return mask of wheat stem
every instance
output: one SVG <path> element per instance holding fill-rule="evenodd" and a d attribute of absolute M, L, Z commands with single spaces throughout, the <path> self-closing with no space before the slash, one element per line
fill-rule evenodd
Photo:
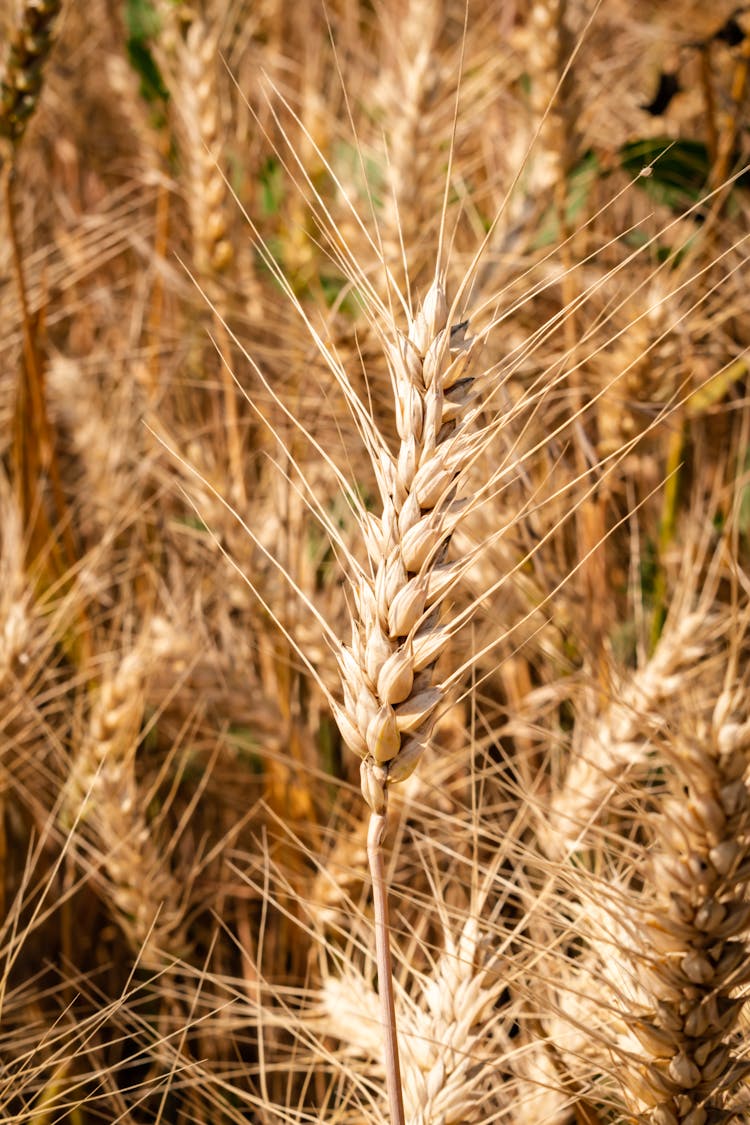
<path fill-rule="evenodd" d="M 375 935 L 378 982 L 383 1030 L 386 1082 L 392 1125 L 405 1125 L 395 1009 L 390 944 L 390 932 L 387 885 L 385 877 L 382 846 L 387 827 L 387 815 L 373 811 L 370 815 L 367 848 L 373 892 Z"/>

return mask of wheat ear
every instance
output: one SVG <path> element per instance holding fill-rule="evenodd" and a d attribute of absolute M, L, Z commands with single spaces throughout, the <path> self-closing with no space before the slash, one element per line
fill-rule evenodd
<path fill-rule="evenodd" d="M 61 0 L 27 0 L 11 38 L 0 85 L 0 136 L 7 138 L 14 144 L 19 143 L 37 106 L 42 86 L 43 70 L 52 46 L 55 20 L 62 7 Z"/>
<path fill-rule="evenodd" d="M 226 211 L 227 188 L 220 167 L 222 144 L 219 109 L 220 105 L 215 69 L 218 47 L 215 36 L 197 16 L 190 23 L 179 52 L 180 71 L 179 80 L 180 110 L 184 132 L 187 179 L 189 190 L 188 200 L 195 250 L 195 260 L 201 279 L 210 279 L 214 273 L 220 273 L 228 267 L 233 257 L 233 249 L 228 234 L 228 219 Z"/>
<path fill-rule="evenodd" d="M 171 955 L 182 949 L 183 888 L 178 885 L 143 813 L 143 804 L 135 774 L 135 757 L 143 715 L 145 685 L 157 659 L 154 650 L 165 646 L 150 629 L 145 629 L 142 641 L 106 672 L 91 703 L 88 724 L 72 764 L 61 814 L 65 828 L 72 822 L 78 826 L 78 841 L 85 855 L 84 839 L 88 835 L 93 841 L 93 850 L 100 852 L 117 918 L 138 954 L 140 962 L 148 968 L 160 970 Z"/>
<path fill-rule="evenodd" d="M 467 322 L 449 327 L 449 309 L 442 281 L 436 278 L 406 334 L 387 349 L 394 393 L 399 444 L 396 458 L 384 451 L 375 466 L 383 507 L 381 518 L 371 517 L 364 530 L 372 571 L 360 573 L 353 583 L 356 605 L 351 644 L 338 650 L 345 706 L 334 709 L 344 741 L 362 758 L 361 774 L 362 792 L 372 812 L 368 848 L 376 912 L 375 925 L 383 1024 L 387 1043 L 387 1081 L 393 1122 L 404 1122 L 391 976 L 386 891 L 381 854 L 386 825 L 388 786 L 410 776 L 423 751 L 445 691 L 435 683 L 433 668 L 449 639 L 451 630 L 440 626 L 440 604 L 457 577 L 445 560 L 450 536 L 462 509 L 457 497 L 457 479 L 472 447 L 462 416 L 475 395 L 474 378 L 466 373 L 477 342 L 466 337 Z"/>
<path fill-rule="evenodd" d="M 428 1125 L 435 1121 L 447 1125 L 464 1125 L 490 1119 L 482 1116 L 483 1103 L 488 1100 L 488 1076 L 508 1064 L 508 1057 L 498 1058 L 498 1046 L 507 1047 L 504 1029 L 498 1024 L 496 1007 L 508 980 L 499 970 L 499 958 L 488 953 L 489 942 L 498 943 L 498 935 L 486 915 L 483 922 L 472 908 L 458 926 L 443 922 L 443 946 L 432 955 L 429 972 L 414 972 L 408 990 L 402 985 L 398 999 L 404 1049 L 403 1083 L 406 1118 L 411 1125 Z M 367 977 L 350 964 L 340 976 L 331 975 L 324 980 L 316 1022 L 317 1034 L 336 1037 L 349 1055 L 369 1059 L 378 1054 L 379 1044 L 374 1031 L 378 1000 Z"/>
<path fill-rule="evenodd" d="M 479 337 L 467 339 L 468 321 L 449 328 L 447 303 L 443 285 L 436 280 L 426 296 L 422 309 L 411 322 L 408 334 L 387 349 L 396 402 L 396 423 L 400 441 L 397 455 L 382 454 L 376 469 L 383 507 L 381 518 L 369 516 L 365 538 L 373 573 L 360 573 L 353 585 L 356 603 L 351 646 L 340 646 L 339 663 L 345 706 L 336 708 L 336 717 L 346 744 L 362 757 L 361 776 L 363 796 L 375 815 L 385 814 L 387 786 L 404 780 L 413 772 L 429 737 L 438 705 L 445 699 L 445 691 L 435 683 L 433 669 L 452 632 L 440 623 L 441 603 L 456 581 L 456 569 L 445 562 L 450 536 L 464 510 L 457 496 L 457 479 L 473 448 L 461 416 L 475 396 L 474 378 L 467 373 Z"/>
<path fill-rule="evenodd" d="M 390 123 L 387 171 L 390 190 L 385 196 L 384 249 L 387 260 L 398 262 L 406 248 L 406 257 L 413 268 L 414 247 L 406 232 L 419 230 L 420 212 L 419 205 L 424 196 L 422 189 L 429 170 L 431 156 L 430 101 L 434 97 L 437 73 L 441 64 L 437 48 L 443 14 L 439 4 L 423 0 L 409 0 L 406 4 L 396 4 L 387 25 L 385 40 L 388 50 L 388 80 L 383 80 L 385 121 Z"/>
<path fill-rule="evenodd" d="M 623 779 L 648 772 L 653 747 L 643 727 L 642 715 L 657 715 L 659 709 L 684 682 L 691 668 L 695 668 L 705 657 L 709 647 L 711 620 L 705 607 L 674 618 L 662 635 L 656 650 L 645 665 L 617 681 L 610 706 L 598 714 L 590 727 L 577 728 L 566 773 L 552 796 L 539 831 L 544 848 L 551 857 L 561 858 L 574 849 L 590 845 L 589 833 L 603 813 L 611 813 L 618 794 L 623 792 Z"/>
<path fill-rule="evenodd" d="M 734 1055 L 735 1031 L 747 998 L 744 989 L 750 977 L 747 948 L 750 905 L 748 901 L 750 801 L 747 779 L 750 723 L 747 719 L 747 694 L 739 685 L 721 693 L 710 721 L 664 745 L 665 755 L 673 764 L 673 796 L 665 802 L 662 846 L 653 858 L 652 884 L 654 897 L 640 932 L 639 977 L 652 998 L 652 1005 L 632 1027 L 647 1053 L 639 1073 L 629 1069 L 628 1082 L 646 1121 L 655 1125 L 700 1125 L 731 1120 L 741 1112 L 733 1097 L 750 1070 L 750 1062 Z"/>

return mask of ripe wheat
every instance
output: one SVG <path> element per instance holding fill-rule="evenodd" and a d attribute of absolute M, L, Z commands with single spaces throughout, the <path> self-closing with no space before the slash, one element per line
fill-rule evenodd
<path fill-rule="evenodd" d="M 7 1 L 0 140 L 15 172 L 15 242 L 0 236 L 1 305 L 0 448 L 0 674 L 5 699 L 0 724 L 0 1118 L 25 1124 L 108 1121 L 384 1125 L 394 1084 L 410 1121 L 511 1125 L 737 1125 L 747 1119 L 748 775 L 748 363 L 747 14 L 732 3 L 384 0 L 289 6 L 284 0 L 62 4 Z M 384 1022 L 373 954 L 373 916 L 382 953 L 386 875 L 392 919 L 393 1006 Z M 58 8 L 67 47 L 49 87 L 50 108 L 24 133 L 49 68 Z M 375 895 L 367 876 L 362 790 L 370 806 Z M 401 1078 L 388 1061 L 391 1014 L 401 1033 Z"/>

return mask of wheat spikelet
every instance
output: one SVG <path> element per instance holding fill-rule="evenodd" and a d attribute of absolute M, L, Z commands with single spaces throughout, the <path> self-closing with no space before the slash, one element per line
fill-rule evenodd
<path fill-rule="evenodd" d="M 53 43 L 55 21 L 62 7 L 61 0 L 26 0 L 11 37 L 0 82 L 0 137 L 5 137 L 15 145 L 19 143 L 37 106 L 43 82 L 43 70 Z"/>

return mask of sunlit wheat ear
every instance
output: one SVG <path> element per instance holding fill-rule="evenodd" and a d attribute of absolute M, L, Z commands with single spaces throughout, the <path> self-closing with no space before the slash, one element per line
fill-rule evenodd
<path fill-rule="evenodd" d="M 539 829 L 540 840 L 548 855 L 560 858 L 576 849 L 589 846 L 596 835 L 595 823 L 630 801 L 632 783 L 649 773 L 652 744 L 643 729 L 642 715 L 657 713 L 659 707 L 678 690 L 688 690 L 692 672 L 710 647 L 711 621 L 704 612 L 696 611 L 674 619 L 662 636 L 652 656 L 645 665 L 628 676 L 619 677 L 612 685 L 612 701 L 609 707 L 578 723 L 566 772 L 553 792 Z"/>
<path fill-rule="evenodd" d="M 395 457 L 384 450 L 374 466 L 383 507 L 380 517 L 369 516 L 364 532 L 371 573 L 360 573 L 353 586 L 356 605 L 350 646 L 341 646 L 339 658 L 344 704 L 335 711 L 344 741 L 360 756 L 363 796 L 376 814 L 385 811 L 387 785 L 404 780 L 416 767 L 444 694 L 434 680 L 433 669 L 452 632 L 441 619 L 441 605 L 456 579 L 456 569 L 445 561 L 450 536 L 462 514 L 462 500 L 457 494 L 457 482 L 475 447 L 475 439 L 465 430 L 466 411 L 476 394 L 472 368 L 478 341 L 469 337 L 467 322 L 449 326 L 445 290 L 440 279 L 434 283 L 407 331 L 390 345 L 388 357 L 394 391 L 398 448 Z"/>
<path fill-rule="evenodd" d="M 737 1055 L 738 1042 L 735 1033 L 745 1001 L 750 965 L 747 936 L 750 925 L 750 790 L 747 785 L 750 762 L 750 727 L 747 689 L 735 681 L 721 693 L 710 717 L 662 742 L 670 793 L 664 802 L 664 814 L 647 871 L 647 894 L 633 967 L 651 1002 L 633 1026 L 645 1052 L 642 1067 L 630 1069 L 627 1082 L 644 1119 L 657 1125 L 705 1125 L 743 1118 L 749 1106 L 741 1085 L 750 1072 L 750 1060 Z"/>
<path fill-rule="evenodd" d="M 636 835 L 602 837 L 596 856 L 601 876 L 578 864 L 559 868 L 565 897 L 563 908 L 577 934 L 574 956 L 562 973 L 553 953 L 543 980 L 565 982 L 556 1000 L 542 1001 L 545 1028 L 577 1082 L 598 1065 L 609 1072 L 609 1098 L 616 1102 L 624 1098 L 629 1120 L 655 1125 L 711 1125 L 745 1119 L 749 1103 L 743 1084 L 750 1069 L 739 1031 L 749 978 L 747 934 L 750 927 L 748 830 L 750 826 L 750 724 L 747 719 L 747 690 L 734 658 L 733 631 L 744 634 L 743 623 L 727 615 L 726 689 L 716 692 L 722 669 L 714 653 L 698 663 L 701 675 L 689 690 L 679 682 L 669 698 L 640 713 L 640 738 L 648 742 L 652 773 L 630 785 L 630 803 L 640 814 Z"/>
<path fill-rule="evenodd" d="M 509 1045 L 506 1026 L 498 1015 L 498 1005 L 509 980 L 504 946 L 493 921 L 492 882 L 490 878 L 465 917 L 449 921 L 444 901 L 436 902 L 436 913 L 442 920 L 438 949 L 420 950 L 418 941 L 410 955 L 427 954 L 427 968 L 400 971 L 396 1002 L 402 1048 L 402 1070 L 405 1118 L 412 1125 L 431 1125 L 438 1120 L 445 1125 L 463 1125 L 484 1120 L 488 1104 L 494 1107 L 501 1098 L 495 1079 Z M 364 1062 L 383 1058 L 382 1038 L 378 1022 L 378 998 L 366 975 L 350 959 L 338 975 L 325 976 L 321 990 L 316 1031 L 340 1040 L 343 1052 Z M 503 1017 L 512 1022 L 506 1007 Z M 408 967 L 410 954 L 403 954 Z"/>

